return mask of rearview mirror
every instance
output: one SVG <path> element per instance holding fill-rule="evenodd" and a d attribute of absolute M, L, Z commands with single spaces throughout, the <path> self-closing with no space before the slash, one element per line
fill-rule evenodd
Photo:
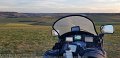
<path fill-rule="evenodd" d="M 114 28 L 113 25 L 103 25 L 105 26 L 101 26 L 101 32 L 104 34 L 112 34 L 114 32 Z"/>
<path fill-rule="evenodd" d="M 58 33 L 54 30 L 52 30 L 52 36 L 58 36 Z"/>

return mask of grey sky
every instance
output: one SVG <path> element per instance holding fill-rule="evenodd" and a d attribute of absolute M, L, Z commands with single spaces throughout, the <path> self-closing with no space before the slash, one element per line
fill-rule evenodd
<path fill-rule="evenodd" d="M 21 12 L 25 12 L 40 13 L 83 13 L 88 12 L 90 13 L 95 12 L 99 12 L 103 13 L 104 11 L 104 13 L 108 12 L 112 13 L 110 12 L 120 12 L 120 0 L 0 0 L 0 11 L 12 11 Z"/>

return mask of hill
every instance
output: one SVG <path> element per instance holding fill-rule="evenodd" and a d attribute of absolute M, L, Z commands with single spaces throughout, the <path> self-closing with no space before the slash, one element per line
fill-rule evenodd
<path fill-rule="evenodd" d="M 52 25 L 54 21 L 56 21 L 58 18 L 69 15 L 83 15 L 88 17 L 94 21 L 95 22 L 103 22 L 101 23 L 106 22 L 114 22 L 112 23 L 116 22 L 120 22 L 120 13 L 25 13 L 11 12 L 0 12 L 0 24 L 13 23 L 21 23 L 33 25 Z"/>

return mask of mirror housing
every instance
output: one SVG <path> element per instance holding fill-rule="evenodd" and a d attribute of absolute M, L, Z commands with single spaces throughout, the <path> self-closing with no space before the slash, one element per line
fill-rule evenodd
<path fill-rule="evenodd" d="M 101 30 L 102 34 L 113 34 L 114 33 L 114 29 L 113 25 L 103 25 L 105 26 L 101 26 Z"/>
<path fill-rule="evenodd" d="M 58 36 L 58 33 L 54 30 L 52 30 L 52 36 Z"/>

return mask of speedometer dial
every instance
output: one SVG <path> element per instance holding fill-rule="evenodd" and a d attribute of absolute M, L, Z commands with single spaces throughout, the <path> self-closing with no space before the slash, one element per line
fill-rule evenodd
<path fill-rule="evenodd" d="M 85 37 L 85 42 L 93 42 L 93 37 Z"/>
<path fill-rule="evenodd" d="M 73 42 L 73 37 L 66 37 L 66 42 Z"/>

